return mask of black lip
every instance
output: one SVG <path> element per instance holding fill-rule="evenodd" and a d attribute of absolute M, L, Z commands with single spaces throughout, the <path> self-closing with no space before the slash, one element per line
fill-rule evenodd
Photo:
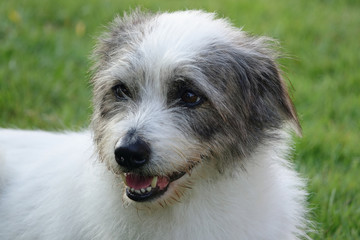
<path fill-rule="evenodd" d="M 161 190 L 160 191 L 158 187 L 154 189 L 153 188 L 150 192 L 139 194 L 138 194 L 134 192 L 130 192 L 130 190 L 128 187 L 126 190 L 126 194 L 131 200 L 139 202 L 143 202 L 152 200 L 159 197 L 160 196 L 164 193 L 165 193 L 168 187 L 164 188 L 166 189 Z"/>
<path fill-rule="evenodd" d="M 170 177 L 170 183 L 180 178 L 186 174 L 185 172 L 179 172 L 172 174 Z"/>
<path fill-rule="evenodd" d="M 168 186 L 165 188 L 161 190 L 158 187 L 154 188 L 149 192 L 139 194 L 134 192 L 130 192 L 130 188 L 128 186 L 126 189 L 126 195 L 132 200 L 137 202 L 141 202 L 150 201 L 155 199 L 159 197 L 164 194 L 167 190 L 170 183 L 180 178 L 185 175 L 185 172 L 178 172 L 180 173 L 175 173 L 171 175 L 170 180 Z"/>

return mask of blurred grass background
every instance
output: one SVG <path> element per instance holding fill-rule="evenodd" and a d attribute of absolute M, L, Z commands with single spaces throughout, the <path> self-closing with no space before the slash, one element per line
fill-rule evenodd
<path fill-rule="evenodd" d="M 310 234 L 315 239 L 360 239 L 360 80 L 360 0 L 279 0 L 275 1 L 261 0 L 199 0 L 195 1 L 155 0 L 123 0 L 119 1 L 71 0 L 54 1 L 48 0 L 13 0 L 0 2 L 0 127 L 55 130 L 73 129 L 78 130 L 87 126 L 91 112 L 90 102 L 91 90 L 88 83 L 90 62 L 88 58 L 94 45 L 96 36 L 104 30 L 104 26 L 116 15 L 139 6 L 153 11 L 166 10 L 203 9 L 209 11 L 215 11 L 222 17 L 228 17 L 237 26 L 243 26 L 245 30 L 257 35 L 265 35 L 278 39 L 289 58 L 282 59 L 281 63 L 293 86 L 292 94 L 300 117 L 303 129 L 303 138 L 296 140 L 296 150 L 294 154 L 294 161 L 298 169 L 309 181 L 309 203 L 312 210 L 312 218 L 318 230 L 318 234 Z"/>

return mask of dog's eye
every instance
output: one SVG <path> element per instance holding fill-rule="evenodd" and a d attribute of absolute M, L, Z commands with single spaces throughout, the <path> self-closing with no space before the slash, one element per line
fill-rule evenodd
<path fill-rule="evenodd" d="M 127 100 L 125 99 L 131 98 L 131 94 L 127 87 L 123 84 L 119 84 L 115 86 L 111 89 L 113 90 L 114 94 L 117 98 L 118 99 L 123 100 Z"/>
<path fill-rule="evenodd" d="M 203 102 L 203 98 L 200 96 L 199 96 L 193 92 L 189 90 L 187 90 L 183 92 L 181 96 L 181 102 L 182 102 L 188 107 L 193 107 L 202 103 Z"/>

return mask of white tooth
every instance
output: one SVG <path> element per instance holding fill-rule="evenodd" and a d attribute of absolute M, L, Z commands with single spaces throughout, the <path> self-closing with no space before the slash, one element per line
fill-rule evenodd
<path fill-rule="evenodd" d="M 157 184 L 158 178 L 156 175 L 155 178 L 154 176 L 151 183 L 151 187 L 154 188 L 155 188 Z"/>
<path fill-rule="evenodd" d="M 133 192 L 136 190 L 133 188 L 131 188 L 130 191 Z"/>
<path fill-rule="evenodd" d="M 135 190 L 135 193 L 140 194 L 141 193 L 140 190 Z"/>
<path fill-rule="evenodd" d="M 124 174 L 120 174 L 120 176 L 121 176 L 123 181 L 125 185 L 127 185 L 126 180 L 126 178 Z"/>
<path fill-rule="evenodd" d="M 142 188 L 140 191 L 143 193 L 145 193 L 146 190 Z"/>
<path fill-rule="evenodd" d="M 150 186 L 146 188 L 146 191 L 149 192 L 153 189 L 151 188 Z"/>

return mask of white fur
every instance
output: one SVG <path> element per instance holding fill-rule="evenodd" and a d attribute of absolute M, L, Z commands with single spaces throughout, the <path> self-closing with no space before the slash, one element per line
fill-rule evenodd
<path fill-rule="evenodd" d="M 147 74 L 146 82 L 142 83 L 142 103 L 133 107 L 126 117 L 120 115 L 107 124 L 106 143 L 103 148 L 105 162 L 100 162 L 93 143 L 91 131 L 56 133 L 37 131 L 13 130 L 0 130 L 0 240 L 27 239 L 129 239 L 133 240 L 169 239 L 188 240 L 193 239 L 290 240 L 306 236 L 305 205 L 306 194 L 303 182 L 286 159 L 290 137 L 285 130 L 278 130 L 279 140 L 271 140 L 256 149 L 250 157 L 240 160 L 243 164 L 241 169 L 229 176 L 205 164 L 199 164 L 191 174 L 192 189 L 186 191 L 180 202 L 163 207 L 142 207 L 141 203 L 133 204 L 124 193 L 124 186 L 121 178 L 111 171 L 117 168 L 113 153 L 115 147 L 130 128 L 147 129 L 143 133 L 152 141 L 155 156 L 159 153 L 158 161 L 164 171 L 171 172 L 171 168 L 181 164 L 181 157 L 166 149 L 186 149 L 188 155 L 197 151 L 196 147 L 199 143 L 171 125 L 171 111 L 166 111 L 163 85 L 160 74 L 180 62 L 191 63 L 194 52 L 214 39 L 231 44 L 233 31 L 225 20 L 214 20 L 214 15 L 197 12 L 182 12 L 160 15 L 151 21 L 147 27 L 158 26 L 142 39 L 134 42 L 142 55 L 142 63 L 133 57 L 132 64 L 137 66 L 142 64 Z M 99 73 L 99 81 L 109 81 L 117 76 L 126 76 L 126 61 L 132 58 L 125 50 L 113 65 Z M 203 81 L 201 84 L 211 92 L 212 88 Z M 252 51 L 250 46 L 244 46 L 244 51 Z M 183 19 L 187 19 L 187 24 L 183 24 Z M 238 31 L 236 38 L 242 33 Z"/>
<path fill-rule="evenodd" d="M 0 130 L 0 142 L 5 158 L 5 172 L 8 177 L 4 179 L 6 183 L 0 190 L 0 239 L 176 239 L 295 239 L 294 234 L 300 230 L 295 228 L 303 211 L 303 183 L 282 157 L 283 152 L 275 152 L 271 146 L 262 149 L 246 167 L 246 172 L 242 172 L 235 178 L 228 178 L 217 181 L 201 181 L 192 188 L 191 198 L 170 208 L 154 210 L 137 210 L 130 206 L 126 208 L 123 204 L 122 194 L 115 178 L 106 168 L 95 160 L 92 154 L 93 150 L 90 132 L 74 133 L 50 133 L 38 131 Z"/>

